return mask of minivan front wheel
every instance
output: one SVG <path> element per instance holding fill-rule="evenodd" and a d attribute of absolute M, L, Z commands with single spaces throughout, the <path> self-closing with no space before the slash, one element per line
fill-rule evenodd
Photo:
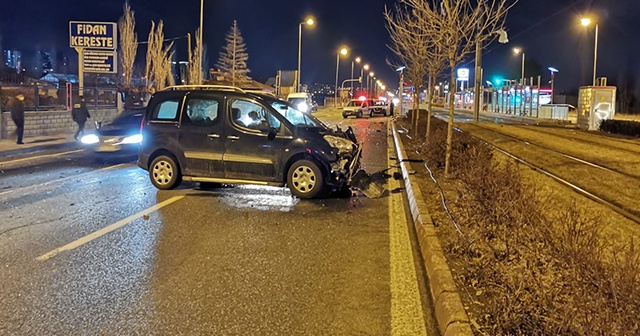
<path fill-rule="evenodd" d="M 289 169 L 287 176 L 287 184 L 293 195 L 300 198 L 314 198 L 321 194 L 324 188 L 324 178 L 320 169 L 317 164 L 309 160 L 298 160 Z"/>
<path fill-rule="evenodd" d="M 160 155 L 152 161 L 149 170 L 149 175 L 152 183 L 157 189 L 166 190 L 173 189 L 179 185 L 181 181 L 181 176 L 179 168 L 174 158 L 166 155 Z"/>

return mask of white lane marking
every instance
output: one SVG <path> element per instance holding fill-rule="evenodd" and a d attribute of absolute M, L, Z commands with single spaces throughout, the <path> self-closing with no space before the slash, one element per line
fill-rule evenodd
<path fill-rule="evenodd" d="M 23 158 L 6 161 L 0 161 L 0 166 L 12 164 L 21 162 L 25 161 L 34 160 L 42 158 L 61 156 L 75 153 L 82 152 L 85 150 L 83 149 L 78 149 L 80 150 L 76 150 L 58 153 L 48 154 L 42 155 Z"/>
<path fill-rule="evenodd" d="M 7 194 L 14 193 L 20 191 L 26 191 L 32 189 L 37 189 L 41 192 L 43 187 L 47 187 L 47 186 L 65 182 L 70 179 L 78 178 L 85 175 L 90 174 L 96 173 L 124 167 L 131 164 L 129 163 L 123 163 L 103 168 L 67 177 L 42 183 L 35 184 L 19 188 L 4 191 L 0 193 L 0 197 Z"/>
<path fill-rule="evenodd" d="M 427 335 L 426 326 L 416 272 L 412 245 L 409 234 L 409 225 L 406 218 L 402 193 L 391 193 L 391 191 L 400 188 L 400 182 L 390 177 L 389 182 L 389 195 L 388 199 L 389 217 L 390 257 L 391 326 L 391 335 Z M 389 157 L 395 156 L 393 149 L 393 142 L 388 140 L 387 164 L 389 165 Z"/>
<path fill-rule="evenodd" d="M 140 212 L 128 217 L 101 229 L 83 237 L 66 245 L 55 249 L 36 258 L 37 261 L 45 261 L 64 251 L 71 250 L 94 240 L 128 224 L 141 217 L 142 217 L 180 200 L 186 196 L 182 195 L 180 196 L 175 196 L 156 205 L 141 211 Z"/>

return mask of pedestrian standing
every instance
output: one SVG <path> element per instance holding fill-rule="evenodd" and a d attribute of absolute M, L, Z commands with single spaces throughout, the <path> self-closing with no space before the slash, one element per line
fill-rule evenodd
<path fill-rule="evenodd" d="M 82 133 L 84 133 L 85 124 L 87 120 L 91 117 L 87 108 L 83 97 L 80 97 L 80 102 L 74 105 L 72 112 L 72 117 L 73 121 L 77 123 L 78 127 L 77 131 L 74 136 L 77 141 Z"/>
<path fill-rule="evenodd" d="M 25 98 L 23 94 L 18 94 L 13 100 L 11 104 L 11 116 L 13 121 L 16 126 L 17 144 L 24 144 L 23 140 L 24 126 L 25 119 L 24 110 L 24 100 Z"/>

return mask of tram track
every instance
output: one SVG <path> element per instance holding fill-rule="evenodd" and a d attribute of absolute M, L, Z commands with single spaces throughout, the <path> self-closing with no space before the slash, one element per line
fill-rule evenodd
<path fill-rule="evenodd" d="M 589 135 L 591 137 L 597 137 L 605 142 L 600 142 L 596 140 L 589 139 L 584 137 L 559 134 L 548 127 L 534 126 L 536 127 L 535 132 L 543 133 L 555 137 L 573 141 L 577 141 L 585 144 L 594 145 L 628 153 L 634 155 L 640 155 L 640 141 L 635 141 L 627 139 L 615 139 L 597 134 Z M 513 127 L 521 129 L 531 129 L 532 126 L 513 125 Z M 625 146 L 616 145 L 615 142 L 617 142 Z M 581 135 L 580 133 L 576 133 L 575 135 Z M 581 132 L 583 131 L 576 131 Z"/>
<path fill-rule="evenodd" d="M 464 124 L 498 136 L 498 139 L 489 140 L 485 133 L 481 135 L 477 132 L 466 131 L 456 126 L 457 131 L 467 133 L 485 143 L 504 155 L 544 175 L 582 195 L 603 205 L 640 225 L 640 212 L 634 204 L 638 204 L 637 195 L 640 188 L 640 177 L 636 175 L 576 157 L 559 151 L 544 145 L 539 144 L 475 124 Z M 535 155 L 528 154 L 534 158 L 514 154 L 514 152 L 527 153 L 527 150 L 517 151 L 511 150 L 504 145 L 516 146 L 536 147 L 547 153 L 553 154 L 540 161 L 546 160 L 553 162 L 552 155 L 561 158 L 553 163 L 543 163 L 535 162 Z M 574 177 L 581 175 L 571 173 L 575 170 L 577 165 L 597 170 L 596 178 L 589 174 L 585 180 L 576 181 Z M 501 138 L 510 140 L 510 143 L 500 142 Z M 611 197 L 617 194 L 612 190 L 617 190 L 618 197 Z M 502 143 L 503 145 L 498 145 L 494 142 Z M 631 194 L 635 191 L 636 195 Z"/>

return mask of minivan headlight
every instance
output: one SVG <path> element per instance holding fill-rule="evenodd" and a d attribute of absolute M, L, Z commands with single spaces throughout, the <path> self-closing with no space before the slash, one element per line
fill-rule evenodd
<path fill-rule="evenodd" d="M 136 135 L 129 136 L 123 139 L 121 143 L 124 144 L 137 144 L 141 143 L 143 138 L 142 135 L 143 134 L 134 134 Z"/>
<path fill-rule="evenodd" d="M 339 154 L 351 152 L 353 149 L 353 142 L 347 139 L 330 135 L 326 135 L 322 138 L 324 138 L 332 148 L 338 149 Z"/>

